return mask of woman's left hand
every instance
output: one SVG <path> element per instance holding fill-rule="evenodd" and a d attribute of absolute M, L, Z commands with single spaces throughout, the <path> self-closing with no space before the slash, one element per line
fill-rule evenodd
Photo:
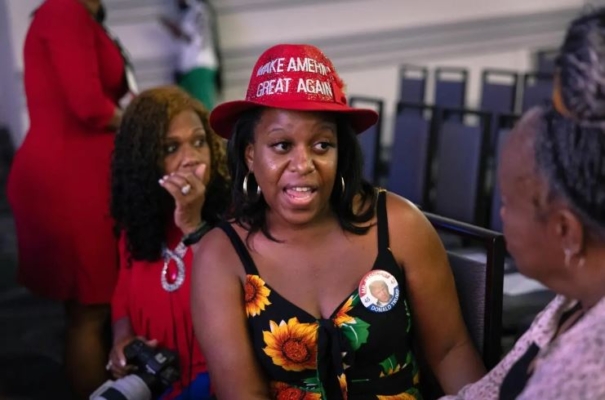
<path fill-rule="evenodd" d="M 200 164 L 195 170 L 189 171 L 177 171 L 163 177 L 159 182 L 172 196 L 175 201 L 174 221 L 176 225 L 185 235 L 194 231 L 200 226 L 202 220 L 201 215 L 201 211 L 205 201 L 205 195 L 206 187 L 204 183 L 204 178 L 207 164 Z"/>

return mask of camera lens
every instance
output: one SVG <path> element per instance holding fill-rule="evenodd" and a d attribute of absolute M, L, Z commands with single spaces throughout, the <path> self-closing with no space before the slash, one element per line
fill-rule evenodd
<path fill-rule="evenodd" d="M 148 385 L 143 378 L 135 374 L 132 374 L 115 381 L 108 381 L 98 389 L 91 395 L 90 400 L 151 400 L 152 396 L 152 393 Z"/>

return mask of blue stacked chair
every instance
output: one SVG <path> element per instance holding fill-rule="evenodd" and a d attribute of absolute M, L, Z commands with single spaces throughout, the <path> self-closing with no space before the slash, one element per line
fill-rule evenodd
<path fill-rule="evenodd" d="M 461 68 L 437 68 L 435 71 L 435 94 L 434 105 L 437 107 L 461 109 L 465 107 L 467 81 L 468 79 L 468 70 Z M 460 115 L 456 114 L 447 114 L 452 118 L 460 118 Z"/>
<path fill-rule="evenodd" d="M 490 136 L 490 144 L 494 146 L 496 138 L 498 126 L 497 121 L 499 115 L 513 113 L 517 96 L 517 92 L 519 77 L 518 73 L 511 71 L 487 69 L 483 71 L 482 76 L 481 97 L 480 110 L 493 113 Z"/>
<path fill-rule="evenodd" d="M 428 73 L 428 69 L 424 67 L 409 65 L 405 65 L 400 68 L 400 86 L 399 101 L 407 103 L 413 103 L 420 104 L 424 103 Z"/>
<path fill-rule="evenodd" d="M 384 107 L 384 101 L 380 99 L 368 97 L 354 96 L 349 99 L 350 106 L 373 108 L 378 112 L 379 116 L 378 122 L 363 133 L 358 136 L 364 159 L 363 174 L 365 179 L 375 185 L 380 185 L 380 181 L 382 170 L 381 149 L 382 123 L 382 119 Z"/>
<path fill-rule="evenodd" d="M 481 110 L 496 113 L 513 113 L 516 99 L 519 76 L 517 72 L 512 71 L 488 69 L 483 71 L 482 76 Z"/>
<path fill-rule="evenodd" d="M 541 104 L 542 102 L 551 98 L 553 89 L 553 75 L 548 73 L 536 72 L 525 73 L 523 79 L 523 94 L 521 108 L 521 114 L 534 106 Z"/>
<path fill-rule="evenodd" d="M 484 213 L 486 206 L 484 201 L 486 164 L 489 145 L 489 136 L 491 120 L 491 114 L 486 112 L 463 109 L 441 109 L 436 122 L 437 152 L 437 170 L 434 183 L 434 199 L 432 211 L 439 215 L 476 225 L 483 226 L 485 218 Z M 471 123 L 470 118 L 475 118 L 476 123 Z M 458 118 L 451 118 L 454 114 Z"/>
<path fill-rule="evenodd" d="M 434 108 L 423 104 L 399 102 L 397 106 L 395 120 L 395 131 L 393 144 L 391 148 L 390 165 L 387 186 L 389 190 L 402 196 L 413 202 L 422 208 L 425 207 L 428 193 L 428 183 L 430 167 L 432 142 L 432 117 L 434 113 Z"/>
<path fill-rule="evenodd" d="M 519 118 L 519 115 L 511 114 L 503 114 L 498 117 L 496 129 L 497 133 L 497 137 L 495 149 L 495 165 L 498 165 L 503 145 L 508 135 Z M 502 232 L 502 221 L 500 216 L 501 200 L 501 195 L 499 186 L 495 180 L 492 193 L 489 222 L 489 228 L 494 231 Z"/>
<path fill-rule="evenodd" d="M 547 49 L 545 50 L 541 50 L 536 52 L 535 56 L 536 60 L 536 70 L 541 73 L 550 74 L 554 74 L 556 66 L 556 60 L 559 53 L 559 49 Z"/>

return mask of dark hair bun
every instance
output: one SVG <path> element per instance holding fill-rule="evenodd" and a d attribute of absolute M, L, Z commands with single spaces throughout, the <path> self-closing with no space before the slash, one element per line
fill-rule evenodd
<path fill-rule="evenodd" d="M 546 106 L 541 116 L 542 123 L 537 135 L 535 144 L 537 165 L 547 178 L 553 190 L 567 200 L 582 218 L 583 222 L 595 232 L 605 234 L 605 137 L 604 130 L 600 127 L 566 118 L 552 108 Z"/>
<path fill-rule="evenodd" d="M 575 118 L 584 122 L 605 122 L 605 8 L 598 8 L 572 21 L 567 31 L 557 62 L 559 70 L 559 90 L 566 108 Z"/>

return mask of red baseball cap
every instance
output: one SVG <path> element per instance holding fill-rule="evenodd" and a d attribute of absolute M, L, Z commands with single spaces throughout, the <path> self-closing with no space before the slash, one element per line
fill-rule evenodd
<path fill-rule="evenodd" d="M 343 90 L 345 85 L 338 75 L 331 61 L 315 46 L 303 44 L 279 44 L 268 49 L 259 57 L 252 72 L 245 100 L 226 102 L 215 107 L 210 114 L 210 125 L 217 134 L 228 139 L 238 118 L 242 112 L 259 106 L 291 110 L 331 112 L 347 115 L 352 127 L 359 134 L 377 122 L 378 115 L 374 110 L 349 107 Z"/>

